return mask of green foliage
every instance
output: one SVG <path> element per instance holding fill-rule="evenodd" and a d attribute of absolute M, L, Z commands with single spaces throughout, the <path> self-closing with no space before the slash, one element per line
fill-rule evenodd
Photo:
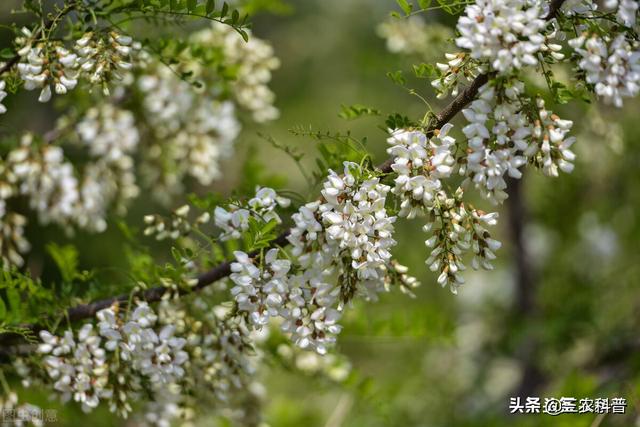
<path fill-rule="evenodd" d="M 78 268 L 79 263 L 78 256 L 78 250 L 72 245 L 59 245 L 54 242 L 47 244 L 46 249 L 58 268 L 64 282 L 69 283 L 76 280 L 85 281 L 91 277 L 91 273 L 84 271 L 79 271 Z"/>
<path fill-rule="evenodd" d="M 403 73 L 400 69 L 396 71 L 390 72 L 387 73 L 387 77 L 392 80 L 395 84 L 402 86 L 406 85 L 406 78 L 405 78 Z"/>
<path fill-rule="evenodd" d="M 49 308 L 53 300 L 53 294 L 50 289 L 45 289 L 40 280 L 35 280 L 31 278 L 29 274 L 20 272 L 18 269 L 14 268 L 0 271 L 0 325 L 5 329 L 15 329 L 16 326 L 7 326 L 32 322 L 42 313 Z"/>
<path fill-rule="evenodd" d="M 284 186 L 287 178 L 280 174 L 270 172 L 263 161 L 257 150 L 250 147 L 247 152 L 247 156 L 242 166 L 241 181 L 238 186 L 239 193 L 244 195 L 254 193 L 257 186 L 265 186 L 273 188 L 280 188 Z"/>
<path fill-rule="evenodd" d="M 257 250 L 265 249 L 271 246 L 271 242 L 277 237 L 278 233 L 276 228 L 278 225 L 277 221 L 273 220 L 266 222 L 249 216 L 249 228 L 248 232 L 244 234 L 244 240 L 248 253 Z"/>
<path fill-rule="evenodd" d="M 427 79 L 432 80 L 438 77 L 439 73 L 436 67 L 433 64 L 422 63 L 413 65 L 413 70 L 416 77 L 422 79 Z"/>
<path fill-rule="evenodd" d="M 378 116 L 382 113 L 378 110 L 361 104 L 355 104 L 349 106 L 343 105 L 338 116 L 346 120 L 351 120 L 359 118 L 365 116 Z"/>
<path fill-rule="evenodd" d="M 349 161 L 357 163 L 361 163 L 370 158 L 366 147 L 368 143 L 368 137 L 357 138 L 353 136 L 350 131 L 343 132 L 319 131 L 315 131 L 310 127 L 297 126 L 288 131 L 294 135 L 309 138 L 318 142 L 317 147 L 319 156 L 316 160 L 316 167 L 313 173 L 313 177 L 316 185 L 320 183 L 325 178 L 327 169 L 342 170 L 342 166 L 345 161 Z"/>
<path fill-rule="evenodd" d="M 385 122 L 387 129 L 405 129 L 409 128 L 418 127 L 419 125 L 408 117 L 404 115 L 398 114 L 400 113 L 396 113 L 388 116 Z"/>
<path fill-rule="evenodd" d="M 448 14 L 453 15 L 459 14 L 468 4 L 472 4 L 473 0 L 436 0 L 437 5 L 432 6 L 433 2 L 432 0 L 415 0 L 415 4 L 410 0 L 396 0 L 396 3 L 403 12 L 404 16 L 408 16 L 420 13 L 438 9 L 442 10 Z M 402 15 L 396 12 L 392 12 L 391 15 L 398 18 L 402 17 Z"/>

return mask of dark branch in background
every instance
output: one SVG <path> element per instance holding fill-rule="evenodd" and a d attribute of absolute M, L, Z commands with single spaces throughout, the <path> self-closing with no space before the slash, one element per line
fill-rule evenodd
<path fill-rule="evenodd" d="M 515 395 L 522 398 L 533 395 L 547 381 L 537 362 L 537 352 L 538 338 L 526 329 L 536 320 L 538 309 L 535 299 L 537 286 L 537 278 L 525 245 L 524 230 L 528 220 L 528 214 L 523 193 L 523 178 L 520 179 L 511 179 L 507 181 L 509 197 L 506 202 L 510 238 L 513 246 L 516 267 L 515 278 L 516 290 L 512 316 L 519 321 L 520 325 L 527 334 L 516 351 L 516 357 L 520 359 L 523 366 L 521 379 L 517 389 Z M 565 0 L 550 0 L 549 9 L 545 19 L 550 20 L 556 17 Z"/>
<path fill-rule="evenodd" d="M 16 65 L 19 61 L 21 57 L 17 54 L 10 59 L 1 67 L 0 68 L 0 75 L 1 75 L 8 71 Z"/>
<path fill-rule="evenodd" d="M 475 99 L 480 88 L 489 81 L 491 74 L 481 74 L 474 79 L 471 84 L 456 96 L 443 110 L 436 114 L 435 119 L 424 131 L 428 134 L 443 126 L 459 113 L 462 109 Z M 67 310 L 68 316 L 71 321 L 76 321 L 92 317 L 99 311 L 116 303 L 125 304 L 130 300 L 130 295 L 126 294 L 101 300 L 88 304 L 76 306 Z M 199 276 L 197 286 L 180 292 L 184 294 L 200 290 L 223 278 L 228 277 L 231 273 L 230 268 L 232 261 L 226 261 Z M 168 290 L 166 287 L 160 286 L 139 293 L 134 296 L 149 302 L 158 302 Z M 272 242 L 272 247 L 288 245 L 287 237 L 291 231 L 287 229 Z M 546 18 L 551 20 L 556 14 L 559 8 L 565 0 L 551 0 L 550 9 L 553 13 Z M 16 338 L 15 334 L 0 334 L 0 345 L 6 345 Z M 385 173 L 391 172 L 392 157 L 376 168 Z M 44 328 L 43 324 L 22 325 L 33 332 L 38 332 Z M 252 258 L 258 253 L 251 253 Z"/>
<path fill-rule="evenodd" d="M 551 0 L 549 4 L 549 8 L 547 16 L 546 15 L 545 20 L 550 20 L 556 17 L 561 7 L 565 1 L 566 0 Z"/>
<path fill-rule="evenodd" d="M 523 192 L 523 179 L 508 179 L 508 191 L 509 196 L 505 203 L 508 213 L 508 228 L 515 260 L 515 299 L 512 311 L 509 315 L 527 332 L 527 327 L 536 317 L 538 311 L 535 301 L 537 282 L 536 274 L 532 265 L 530 255 L 527 251 L 524 236 L 525 227 L 528 221 L 528 213 L 526 207 L 526 202 Z M 523 398 L 534 395 L 536 390 L 544 383 L 543 375 L 537 363 L 537 340 L 534 334 L 528 333 L 516 350 L 515 355 L 521 362 L 523 366 L 523 375 L 515 395 Z"/>

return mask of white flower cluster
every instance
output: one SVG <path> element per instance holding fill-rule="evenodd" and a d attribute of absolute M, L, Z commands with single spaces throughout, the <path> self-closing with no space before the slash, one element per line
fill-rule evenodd
<path fill-rule="evenodd" d="M 14 264 L 21 267 L 24 261 L 21 254 L 26 252 L 30 249 L 30 245 L 24 236 L 24 227 L 28 221 L 23 215 L 13 212 L 7 210 L 7 200 L 18 193 L 19 191 L 16 187 L 17 178 L 11 166 L 4 161 L 0 163 L 0 255 L 3 266 Z"/>
<path fill-rule="evenodd" d="M 235 252 L 236 261 L 232 265 L 231 279 L 235 286 L 231 290 L 238 310 L 253 328 L 262 328 L 272 318 L 283 319 L 281 327 L 298 347 L 313 349 L 323 355 L 342 328 L 338 323 L 344 305 L 360 294 L 367 299 L 375 299 L 379 291 L 386 290 L 393 276 L 407 290 L 417 285 L 416 280 L 406 275 L 406 269 L 391 260 L 390 248 L 396 243 L 392 236 L 395 218 L 388 215 L 385 206 L 389 187 L 380 183 L 379 178 L 370 176 L 357 164 L 345 162 L 343 176 L 331 171 L 322 190 L 322 200 L 302 206 L 292 217 L 295 223 L 288 238 L 293 247 L 291 259 L 279 259 L 280 250 L 271 248 L 264 256 L 252 259 L 244 252 Z M 228 226 L 227 235 L 238 229 L 248 214 L 239 215 L 234 227 L 232 213 L 217 211 L 218 222 Z M 270 190 L 266 199 L 259 189 L 257 196 L 248 203 L 254 208 L 275 207 L 275 193 Z M 258 200 L 264 200 L 268 203 L 257 204 Z"/>
<path fill-rule="evenodd" d="M 128 318 L 121 316 L 115 308 L 104 309 L 96 314 L 99 321 L 96 329 L 92 324 L 85 324 L 75 335 L 68 329 L 61 338 L 46 331 L 40 331 L 41 342 L 37 351 L 44 356 L 44 363 L 49 377 L 54 381 L 53 386 L 62 396 L 63 402 L 71 399 L 82 404 L 82 409 L 87 412 L 97 407 L 100 401 L 110 401 L 110 410 L 124 416 L 132 409 L 129 401 L 142 391 L 142 377 L 152 392 L 181 380 L 185 374 L 184 367 L 190 357 L 183 349 L 187 340 L 174 336 L 174 327 L 166 324 L 158 333 L 154 329 L 158 317 L 146 303 L 139 303 Z"/>
<path fill-rule="evenodd" d="M 455 146 L 455 139 L 448 135 L 452 125 L 448 124 L 434 132 L 434 137 L 430 139 L 421 131 L 399 130 L 392 131 L 387 143 L 393 146 L 386 151 L 393 157 L 392 169 L 397 175 L 393 192 L 401 198 L 399 216 L 411 219 L 422 213 L 424 208 L 432 205 L 436 194 L 442 187 L 440 179 L 449 177 L 453 171 L 455 164 L 453 153 Z"/>
<path fill-rule="evenodd" d="M 325 202 L 319 206 L 320 217 L 325 228 L 326 242 L 331 250 L 351 259 L 350 266 L 356 273 L 358 280 L 382 281 L 385 275 L 384 271 L 391 258 L 389 250 L 396 243 L 393 237 L 395 217 L 388 216 L 385 205 L 389 187 L 380 183 L 378 178 L 372 178 L 359 182 L 357 175 L 363 173 L 357 164 L 345 162 L 344 174 L 340 176 L 331 170 L 321 192 Z"/>
<path fill-rule="evenodd" d="M 167 238 L 175 240 L 182 236 L 188 235 L 195 226 L 208 223 L 211 218 L 210 214 L 206 212 L 198 216 L 193 224 L 188 220 L 188 216 L 190 209 L 190 205 L 183 205 L 173 211 L 170 219 L 165 219 L 157 215 L 147 215 L 143 218 L 146 225 L 144 232 L 145 235 L 155 235 L 157 240 L 163 240 Z"/>
<path fill-rule="evenodd" d="M 425 262 L 431 271 L 440 272 L 437 281 L 443 287 L 449 285 L 452 292 L 457 294 L 457 288 L 464 283 L 464 278 L 461 273 L 466 268 L 462 260 L 464 253 L 471 250 L 474 255 L 471 266 L 475 269 L 479 268 L 492 269 L 491 260 L 495 259 L 495 251 L 500 248 L 501 243 L 491 238 L 486 226 L 496 225 L 498 213 L 487 214 L 474 209 L 468 210 L 462 200 L 463 192 L 459 188 L 453 197 L 449 197 L 444 191 L 438 193 L 434 204 L 430 211 L 430 220 L 423 228 L 425 232 L 431 232 L 432 236 L 425 242 L 426 246 L 432 249 L 430 256 Z"/>
<path fill-rule="evenodd" d="M 479 96 L 463 113 L 468 123 L 462 130 L 468 140 L 468 152 L 460 169 L 460 173 L 468 178 L 466 182 L 472 182 L 483 197 L 498 205 L 507 198 L 505 174 L 517 179 L 522 175 L 520 168 L 531 159 L 547 176 L 558 176 L 558 168 L 568 173 L 572 171 L 575 156 L 569 149 L 576 139 L 567 135 L 574 122 L 562 119 L 544 108 L 544 102 L 540 99 L 536 101 L 537 116 L 531 118 L 525 113 L 523 104 L 524 84 L 513 80 L 504 83 L 498 87 L 488 84 L 479 89 Z"/>
<path fill-rule="evenodd" d="M 131 55 L 133 47 L 132 38 L 112 31 L 107 34 L 89 32 L 84 34 L 80 39 L 76 41 L 74 48 L 78 57 L 78 64 L 81 71 L 87 75 L 90 83 L 96 85 L 101 85 L 105 95 L 109 95 L 109 88 L 107 84 L 113 80 L 123 80 L 124 73 L 132 69 Z"/>
<path fill-rule="evenodd" d="M 72 331 L 68 330 L 62 337 L 55 336 L 46 331 L 40 331 L 40 337 L 43 343 L 39 345 L 38 352 L 47 355 L 44 359 L 45 368 L 50 378 L 55 381 L 53 385 L 54 389 L 61 393 L 63 401 L 73 400 L 82 404 L 83 411 L 88 412 L 97 407 L 101 399 L 108 399 L 112 397 L 112 391 L 109 387 L 109 367 L 106 361 L 106 351 L 101 346 L 102 339 L 95 333 L 92 324 L 87 324 L 78 331 L 77 340 Z"/>
<path fill-rule="evenodd" d="M 623 98 L 636 96 L 640 91 L 640 42 L 627 40 L 624 34 L 617 35 L 612 41 L 608 35 L 601 37 L 595 34 L 590 35 L 586 33 L 569 41 L 570 46 L 574 49 L 579 57 L 578 65 L 586 74 L 586 82 L 593 85 L 595 93 L 607 103 L 620 108 L 623 104 Z"/>
<path fill-rule="evenodd" d="M 559 173 L 559 169 L 566 173 L 572 172 L 574 167 L 575 154 L 571 151 L 571 147 L 576 141 L 576 137 L 567 137 L 573 125 L 572 121 L 563 119 L 545 108 L 545 102 L 541 99 L 537 99 L 536 104 L 538 111 L 538 117 L 534 122 L 532 134 L 532 141 L 537 145 L 538 150 L 533 158 L 534 164 L 542 170 L 545 175 L 553 177 L 557 177 Z"/>
<path fill-rule="evenodd" d="M 46 46 L 44 43 L 32 44 L 34 36 L 28 28 L 22 28 L 23 37 L 16 38 L 16 43 L 21 46 L 17 53 L 21 58 L 17 68 L 21 78 L 24 82 L 25 89 L 29 90 L 40 89 L 39 102 L 49 102 L 52 96 L 52 85 L 57 94 L 65 94 L 76 87 L 78 74 L 76 70 L 77 66 L 77 55 L 65 48 L 59 43 L 52 43 Z"/>
<path fill-rule="evenodd" d="M 612 9 L 616 9 L 616 18 L 619 23 L 630 28 L 635 28 L 637 23 L 637 16 L 640 5 L 637 0 L 605 0 L 604 4 L 605 8 Z"/>
<path fill-rule="evenodd" d="M 498 241 L 491 239 L 485 225 L 495 225 L 497 214 L 488 214 L 466 207 L 462 199 L 463 193 L 459 188 L 453 197 L 449 197 L 442 184 L 441 179 L 450 177 L 456 168 L 455 151 L 455 139 L 448 135 L 453 125 L 447 123 L 430 138 L 419 130 L 397 130 L 392 132 L 388 142 L 392 147 L 387 150 L 393 158 L 392 170 L 397 173 L 394 190 L 400 201 L 400 216 L 411 219 L 428 213 L 428 222 L 423 228 L 425 232 L 431 232 L 432 236 L 424 243 L 432 250 L 426 263 L 432 271 L 439 272 L 438 281 L 442 286 L 449 285 L 453 293 L 457 292 L 457 287 L 465 281 L 461 273 L 465 268 L 462 259 L 463 253 L 471 251 L 474 255 L 472 263 L 473 268 L 492 268 L 490 261 L 496 257 L 493 252 L 501 246 Z M 407 290 L 415 286 L 415 279 L 402 276 L 406 269 L 400 266 L 395 269 L 401 276 Z M 474 152 L 470 150 L 469 157 L 473 156 Z"/>
<path fill-rule="evenodd" d="M 189 367 L 193 380 L 198 385 L 203 386 L 204 391 L 208 396 L 212 392 L 223 406 L 231 402 L 234 392 L 241 391 L 247 387 L 250 378 L 255 372 L 255 366 L 258 356 L 253 346 L 256 337 L 252 337 L 243 319 L 230 316 L 227 308 L 209 302 L 210 297 L 205 290 L 205 296 L 201 296 L 187 307 L 178 305 L 173 301 L 161 301 L 158 312 L 159 322 L 175 326 L 178 334 L 186 338 L 185 350 L 190 354 Z M 182 394 L 189 391 L 183 389 Z"/>
<path fill-rule="evenodd" d="M 24 227 L 28 220 L 22 215 L 11 212 L 5 212 L 5 204 L 4 200 L 0 200 L 0 254 L 3 266 L 13 265 L 22 266 L 24 261 L 21 255 L 29 251 L 31 246 L 24 236 Z"/>
<path fill-rule="evenodd" d="M 0 114 L 2 114 L 6 113 L 7 109 L 2 103 L 2 101 L 6 98 L 7 94 L 6 90 L 5 92 L 6 87 L 6 83 L 4 80 L 0 80 Z"/>
<path fill-rule="evenodd" d="M 76 175 L 72 164 L 64 159 L 64 151 L 58 146 L 45 144 L 41 145 L 34 144 L 32 135 L 27 134 L 22 138 L 21 145 L 7 154 L 6 165 L 10 178 L 2 196 L 3 200 L 18 194 L 28 196 L 30 207 L 36 211 L 41 222 L 45 224 L 54 223 L 64 226 L 76 225 L 86 229 L 101 232 L 106 228 L 105 216 L 108 208 L 117 197 L 124 201 L 136 196 L 138 191 L 132 169 L 132 160 L 125 156 L 113 162 L 103 159 L 86 165 L 80 179 Z"/>
<path fill-rule="evenodd" d="M 495 87 L 488 84 L 480 89 L 478 98 L 462 111 L 468 123 L 462 130 L 467 138 L 469 151 L 466 157 L 466 168 L 461 168 L 461 172 L 479 189 L 483 196 L 497 204 L 507 198 L 506 189 L 507 185 L 504 178 L 506 174 L 514 178 L 521 178 L 520 167 L 526 163 L 526 157 L 535 153 L 537 146 L 531 145 L 533 152 L 530 152 L 529 138 L 532 132 L 529 119 L 522 111 L 522 105 L 518 98 L 524 94 L 524 83 L 515 81 L 502 89 L 499 102 Z"/>
<path fill-rule="evenodd" d="M 127 157 L 136 151 L 140 138 L 133 114 L 129 111 L 118 108 L 111 104 L 105 103 L 97 107 L 90 108 L 82 117 L 75 127 L 82 143 L 88 147 L 89 152 L 93 157 L 102 158 L 111 162 L 116 162 Z"/>
<path fill-rule="evenodd" d="M 385 206 L 389 187 L 380 183 L 377 177 L 367 178 L 364 171 L 356 164 L 346 161 L 342 177 L 331 170 L 322 190 L 323 200 L 305 205 L 292 218 L 295 223 L 288 238 L 293 247 L 292 252 L 300 272 L 289 277 L 290 293 L 289 306 L 284 312 L 283 330 L 291 334 L 293 342 L 303 348 L 312 348 L 323 355 L 341 329 L 338 323 L 343 305 L 359 294 L 368 299 L 375 299 L 378 292 L 386 289 L 389 281 L 388 272 L 392 267 L 390 248 L 396 244 L 393 238 L 393 224 L 396 218 L 388 216 Z M 336 276 L 340 279 L 337 285 L 331 283 Z"/>
<path fill-rule="evenodd" d="M 154 133 L 153 144 L 145 152 L 149 164 L 144 168 L 147 181 L 151 186 L 160 185 L 165 189 L 157 194 L 166 197 L 179 191 L 183 175 L 189 175 L 197 179 L 200 184 L 207 185 L 220 176 L 220 160 L 231 155 L 234 141 L 240 132 L 240 125 L 236 119 L 234 104 L 228 101 L 220 102 L 212 92 L 196 93 L 190 84 L 182 80 L 171 70 L 162 64 L 152 62 L 138 81 L 138 86 L 144 95 L 143 105 L 146 119 L 150 125 L 150 130 Z M 171 164 L 168 169 L 162 165 L 167 163 Z"/>
<path fill-rule="evenodd" d="M 106 229 L 106 217 L 108 209 L 114 204 L 119 212 L 124 213 L 129 201 L 139 195 L 139 189 L 136 183 L 133 155 L 139 142 L 139 133 L 132 113 L 118 108 L 111 104 L 106 103 L 98 107 L 90 108 L 75 126 L 80 142 L 87 147 L 90 155 L 96 159 L 94 163 L 89 163 L 85 167 L 81 185 L 81 207 L 78 211 L 76 220 L 79 226 L 100 232 Z"/>
<path fill-rule="evenodd" d="M 44 103 L 50 100 L 54 91 L 61 96 L 76 87 L 81 76 L 86 76 L 90 84 L 101 84 L 105 94 L 110 93 L 107 84 L 113 79 L 122 79 L 122 72 L 132 68 L 130 55 L 132 42 L 131 38 L 112 31 L 107 34 L 86 33 L 83 37 L 76 41 L 73 50 L 67 49 L 61 42 L 55 41 L 39 42 L 34 44 L 35 37 L 32 31 L 26 28 L 21 28 L 22 35 L 14 40 L 19 47 L 17 52 L 20 58 L 17 68 L 20 77 L 24 82 L 25 89 L 29 90 L 40 89 L 40 94 L 38 100 Z"/>
<path fill-rule="evenodd" d="M 236 262 L 232 263 L 230 279 L 236 285 L 230 290 L 241 313 L 246 313 L 249 324 L 259 328 L 268 324 L 269 318 L 278 316 L 288 296 L 289 289 L 287 282 L 287 278 L 291 265 L 290 261 L 277 258 L 279 249 L 268 250 L 259 268 L 254 265 L 251 259 L 246 253 L 238 251 L 234 253 Z"/>
<path fill-rule="evenodd" d="M 391 18 L 380 24 L 377 28 L 378 35 L 386 40 L 386 47 L 391 53 L 416 54 L 425 59 L 429 59 L 440 54 L 446 41 L 453 36 L 453 31 L 448 26 L 435 22 L 431 22 L 427 25 L 423 19 L 417 16 L 412 16 L 406 19 Z"/>
<path fill-rule="evenodd" d="M 267 187 L 258 187 L 255 196 L 248 201 L 246 207 L 242 207 L 235 205 L 230 205 L 228 210 L 221 207 L 216 207 L 214 211 L 214 221 L 216 226 L 220 228 L 224 232 L 220 235 L 220 239 L 224 241 L 232 239 L 237 239 L 241 237 L 241 233 L 247 230 L 249 226 L 249 218 L 253 217 L 265 222 L 275 221 L 280 225 L 281 219 L 276 210 L 278 208 L 286 208 L 291 204 L 290 200 L 277 194 L 275 190 Z"/>
<path fill-rule="evenodd" d="M 186 343 L 185 339 L 174 336 L 175 327 L 171 325 L 163 326 L 158 333 L 153 329 L 156 325 L 157 317 L 153 310 L 145 303 L 140 303 L 126 322 L 119 318 L 114 308 L 104 309 L 97 313 L 99 333 L 106 340 L 105 347 L 108 351 L 115 351 L 117 347 L 119 357 L 151 382 L 155 386 L 174 383 L 182 378 L 185 373 L 183 366 L 188 360 L 189 356 L 183 349 Z"/>
<path fill-rule="evenodd" d="M 456 39 L 456 43 L 459 47 L 470 50 L 472 58 L 488 61 L 492 69 L 501 73 L 507 73 L 513 70 L 538 63 L 536 56 L 543 48 L 546 39 L 544 32 L 546 26 L 542 2 L 535 0 L 479 0 L 465 8 L 465 14 L 458 19 L 457 29 L 461 36 Z"/>
<path fill-rule="evenodd" d="M 241 36 L 228 25 L 214 23 L 211 27 L 193 34 L 192 40 L 211 48 L 220 48 L 223 54 L 225 66 L 236 71 L 235 80 L 232 85 L 232 92 L 239 105 L 249 110 L 256 122 L 266 122 L 278 118 L 279 112 L 273 105 L 276 96 L 267 86 L 271 79 L 272 72 L 279 67 L 280 63 L 274 55 L 272 46 L 260 39 L 250 35 L 248 43 L 244 41 Z"/>
<path fill-rule="evenodd" d="M 65 161 L 63 151 L 59 146 L 45 145 L 41 147 L 34 147 L 32 143 L 33 137 L 28 134 L 23 137 L 20 147 L 10 152 L 7 159 L 17 180 L 20 194 L 29 196 L 30 207 L 37 212 L 42 223 L 47 224 L 52 222 L 67 224 L 74 216 L 79 200 L 78 182 L 71 163 Z"/>
<path fill-rule="evenodd" d="M 446 63 L 436 63 L 436 67 L 441 76 L 431 82 L 431 86 L 436 89 L 437 96 L 438 100 L 447 97 L 450 91 L 452 96 L 457 96 L 463 86 L 474 79 L 482 69 L 475 61 L 470 59 L 468 54 L 464 52 L 456 53 L 445 53 Z"/>

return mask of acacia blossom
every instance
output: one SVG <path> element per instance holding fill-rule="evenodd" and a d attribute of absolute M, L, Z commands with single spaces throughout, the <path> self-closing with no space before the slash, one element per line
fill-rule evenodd
<path fill-rule="evenodd" d="M 640 44 L 636 41 L 628 41 L 624 34 L 620 34 L 612 40 L 608 35 L 604 36 L 584 34 L 568 42 L 579 57 L 578 67 L 585 72 L 586 83 L 594 85 L 594 92 L 608 104 L 612 104 L 619 108 L 623 106 L 623 98 L 635 97 L 640 91 Z"/>
<path fill-rule="evenodd" d="M 241 238 L 241 233 L 248 230 L 249 226 L 249 218 L 253 217 L 254 219 L 264 222 L 274 221 L 279 225 L 282 221 L 276 210 L 278 208 L 285 208 L 289 206 L 291 202 L 290 200 L 277 194 L 275 190 L 268 187 L 258 187 L 254 196 L 247 203 L 245 207 L 238 206 L 237 204 L 232 204 L 226 209 L 219 206 L 214 209 L 214 219 L 215 225 L 223 231 L 220 237 L 222 241 Z"/>
<path fill-rule="evenodd" d="M 538 1 L 524 0 L 479 0 L 474 4 L 467 6 L 464 15 L 460 17 L 456 27 L 461 36 L 456 39 L 456 43 L 459 47 L 470 50 L 472 58 L 487 60 L 493 70 L 503 73 L 507 73 L 513 70 L 537 64 L 536 54 L 542 50 L 546 39 L 544 33 L 546 25 L 542 3 Z"/>

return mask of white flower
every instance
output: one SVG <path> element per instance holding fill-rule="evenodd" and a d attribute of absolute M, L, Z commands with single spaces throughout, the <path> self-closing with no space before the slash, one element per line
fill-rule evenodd
<path fill-rule="evenodd" d="M 145 72 L 138 80 L 137 85 L 144 94 L 143 104 L 145 117 L 149 122 L 156 141 L 146 153 L 145 162 L 150 165 L 144 167 L 145 177 L 151 186 L 163 186 L 163 191 L 159 192 L 158 197 L 162 196 L 162 201 L 168 201 L 171 193 L 177 192 L 180 188 L 180 181 L 184 175 L 189 175 L 197 179 L 200 184 L 208 185 L 220 176 L 220 161 L 233 153 L 233 144 L 241 128 L 236 116 L 234 104 L 229 101 L 219 101 L 216 93 L 212 90 L 197 94 L 191 85 L 180 79 L 165 65 L 149 60 Z M 169 170 L 161 165 L 171 162 Z"/>
<path fill-rule="evenodd" d="M 101 85 L 105 95 L 109 95 L 109 89 L 107 84 L 113 80 L 123 80 L 125 71 L 126 72 L 132 68 L 131 57 L 133 43 L 130 37 L 112 31 L 107 34 L 97 34 L 90 32 L 84 34 L 81 38 L 76 41 L 74 48 L 77 55 L 77 60 L 80 72 L 88 78 L 89 82 L 95 85 Z"/>
<path fill-rule="evenodd" d="M 266 325 L 270 317 L 274 317 L 280 314 L 284 303 L 288 298 L 288 292 L 287 275 L 291 266 L 290 261 L 277 258 L 279 250 L 274 248 L 267 251 L 261 264 L 261 268 L 256 267 L 246 253 L 238 251 L 234 253 L 236 260 L 231 266 L 232 273 L 229 278 L 236 284 L 230 291 L 238 305 L 239 311 L 247 314 L 249 323 L 259 328 Z"/>
<path fill-rule="evenodd" d="M 637 16 L 639 5 L 637 0 L 607 0 L 603 3 L 605 7 L 611 9 L 616 9 L 616 18 L 619 23 L 627 27 L 631 28 L 635 28 L 637 21 Z"/>
<path fill-rule="evenodd" d="M 252 217 L 260 221 L 268 222 L 273 220 L 278 224 L 282 222 L 276 210 L 278 207 L 288 207 L 290 204 L 290 200 L 281 196 L 277 195 L 276 191 L 267 187 L 257 187 L 255 196 L 249 200 L 246 207 L 239 207 L 236 205 L 229 205 L 229 211 L 221 207 L 216 207 L 214 211 L 214 221 L 216 226 L 223 230 L 223 234 L 219 237 L 224 241 L 232 239 L 237 239 L 241 237 L 241 233 L 247 230 L 249 226 L 249 218 Z"/>
<path fill-rule="evenodd" d="M 7 109 L 6 108 L 2 103 L 2 102 L 5 98 L 7 96 L 7 92 L 5 90 L 6 86 L 6 82 L 4 80 L 0 80 L 0 114 L 2 114 L 6 113 Z"/>
<path fill-rule="evenodd" d="M 434 199 L 434 195 L 441 187 L 440 179 L 450 177 L 456 162 L 451 151 L 455 148 L 455 139 L 448 135 L 452 125 L 448 124 L 434 132 L 434 137 L 429 140 L 425 134 L 419 131 L 394 130 L 387 142 L 393 146 L 386 151 L 394 158 L 392 170 L 398 174 L 395 182 L 394 193 L 400 196 L 402 206 L 398 216 L 412 218 L 422 214 L 424 207 L 430 206 Z"/>
<path fill-rule="evenodd" d="M 83 144 L 87 145 L 91 155 L 97 157 L 105 157 L 110 161 L 119 161 L 123 156 L 135 152 L 140 138 L 133 114 L 107 103 L 97 107 L 90 108 L 76 125 L 76 130 Z"/>
<path fill-rule="evenodd" d="M 60 45 L 53 43 L 50 47 L 40 44 L 34 47 L 27 45 L 22 48 L 19 52 L 21 59 L 17 66 L 21 78 L 24 82 L 25 89 L 30 90 L 39 89 L 41 90 L 38 100 L 44 103 L 48 102 L 52 96 L 52 87 L 58 95 L 66 94 L 68 90 L 74 89 L 77 84 L 77 78 L 75 69 L 77 66 L 77 56 Z"/>
<path fill-rule="evenodd" d="M 249 41 L 245 42 L 241 36 L 228 25 L 214 23 L 211 27 L 193 34 L 190 40 L 212 49 L 221 48 L 224 54 L 224 60 L 227 67 L 236 70 L 235 80 L 233 84 L 232 92 L 239 105 L 249 110 L 256 122 L 266 122 L 278 118 L 279 112 L 273 105 L 276 96 L 267 86 L 271 79 L 272 72 L 279 67 L 280 63 L 278 59 L 274 57 L 273 48 L 266 42 L 252 35 L 249 36 Z"/>
<path fill-rule="evenodd" d="M 623 104 L 623 97 L 635 97 L 640 91 L 640 53 L 638 41 L 628 41 L 624 34 L 620 34 L 612 40 L 607 36 L 602 37 L 584 34 L 568 42 L 580 57 L 578 65 L 586 74 L 587 83 L 594 85 L 594 92 L 608 104 L 612 104 L 620 108 Z"/>
<path fill-rule="evenodd" d="M 543 18 L 544 14 L 541 2 L 525 0 L 479 0 L 474 4 L 467 6 L 465 10 L 465 15 L 459 18 L 457 26 L 460 36 L 456 40 L 457 46 L 470 50 L 472 58 L 487 60 L 494 70 L 503 73 L 537 64 L 536 54 L 543 49 L 543 45 L 545 41 L 544 31 L 546 24 Z"/>

